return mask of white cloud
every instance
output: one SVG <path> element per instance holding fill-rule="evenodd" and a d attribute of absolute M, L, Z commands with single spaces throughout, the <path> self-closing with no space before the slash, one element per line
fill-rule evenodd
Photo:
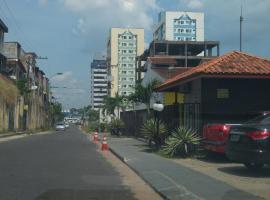
<path fill-rule="evenodd" d="M 65 8 L 80 15 L 80 20 L 79 20 L 73 33 L 84 33 L 93 31 L 93 27 L 97 32 L 101 25 L 103 29 L 108 29 L 113 26 L 120 27 L 128 27 L 126 26 L 144 28 L 150 31 L 153 23 L 151 12 L 155 11 L 160 10 L 156 0 L 97 0 L 58 0 L 63 4 Z"/>
<path fill-rule="evenodd" d="M 182 1 L 185 5 L 186 3 L 187 8 L 192 9 L 202 9 L 204 6 L 204 4 L 202 0 L 181 0 L 181 3 Z"/>

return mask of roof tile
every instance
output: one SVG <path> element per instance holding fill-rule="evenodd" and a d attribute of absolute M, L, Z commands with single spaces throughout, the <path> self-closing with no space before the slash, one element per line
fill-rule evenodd
<path fill-rule="evenodd" d="M 173 84 L 197 75 L 252 75 L 256 75 L 260 76 L 262 75 L 266 75 L 270 77 L 270 60 L 268 59 L 255 56 L 245 53 L 236 51 L 232 51 L 224 55 L 212 60 L 205 62 L 198 66 L 193 68 L 188 71 L 175 76 L 169 79 L 164 83 L 156 89 L 162 89 L 170 87 Z"/>

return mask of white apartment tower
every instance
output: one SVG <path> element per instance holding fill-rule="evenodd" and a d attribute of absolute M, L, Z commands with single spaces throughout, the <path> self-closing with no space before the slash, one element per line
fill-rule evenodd
<path fill-rule="evenodd" d="M 144 29 L 115 28 L 111 28 L 108 40 L 107 47 L 107 52 L 108 70 L 110 87 L 109 95 L 114 97 L 118 91 L 118 95 L 123 95 L 127 96 L 134 92 L 134 88 L 136 81 L 136 57 L 140 55 L 144 52 Z"/>
<path fill-rule="evenodd" d="M 91 68 L 90 73 L 91 73 L 90 96 L 90 104 L 94 110 L 98 110 L 102 107 L 103 103 L 103 99 L 108 93 L 108 86 L 107 73 L 106 56 L 102 55 L 96 55 L 91 64 Z"/>
<path fill-rule="evenodd" d="M 165 11 L 159 13 L 158 22 L 155 28 L 153 36 L 154 40 L 158 40 L 179 41 L 204 41 L 204 13 L 196 12 L 179 12 Z"/>

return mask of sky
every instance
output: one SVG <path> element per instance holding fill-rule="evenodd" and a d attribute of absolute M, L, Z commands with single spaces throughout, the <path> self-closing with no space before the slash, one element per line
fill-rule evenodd
<path fill-rule="evenodd" d="M 244 18 L 243 27 L 243 51 L 260 56 L 270 58 L 270 41 L 269 37 L 270 27 L 270 19 L 269 15 L 270 5 L 270 0 L 0 0 L 0 17 L 8 27 L 9 31 L 5 36 L 5 41 L 18 41 L 22 46 L 25 51 L 36 52 L 38 56 L 49 58 L 46 60 L 39 60 L 38 65 L 46 74 L 50 81 L 52 86 L 61 87 L 67 87 L 71 89 L 54 89 L 53 93 L 57 100 L 62 103 L 64 108 L 79 107 L 89 105 L 90 75 L 90 65 L 94 55 L 99 52 L 106 52 L 106 43 L 110 27 L 139 28 L 145 28 L 145 45 L 149 44 L 152 39 L 153 28 L 157 20 L 159 11 L 193 11 L 204 12 L 205 16 L 205 40 L 216 40 L 220 41 L 220 49 L 222 54 L 232 50 L 239 50 L 239 21 L 241 1 L 243 5 L 243 14 Z M 60 72 L 64 74 L 60 76 L 54 76 Z"/>

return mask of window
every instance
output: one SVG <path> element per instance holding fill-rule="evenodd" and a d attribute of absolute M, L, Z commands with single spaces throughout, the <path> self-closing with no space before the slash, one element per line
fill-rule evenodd
<path fill-rule="evenodd" d="M 122 64 L 122 67 L 126 67 L 126 64 Z"/>
<path fill-rule="evenodd" d="M 181 33 L 183 33 L 185 29 L 181 29 Z"/>
<path fill-rule="evenodd" d="M 128 64 L 128 67 L 134 67 L 134 65 L 132 64 Z"/>
<path fill-rule="evenodd" d="M 126 81 L 126 78 L 121 78 L 122 81 Z"/>
<path fill-rule="evenodd" d="M 129 71 L 129 74 L 134 74 L 134 71 Z"/>
<path fill-rule="evenodd" d="M 217 89 L 217 98 L 220 99 L 228 99 L 229 97 L 229 89 Z"/>
<path fill-rule="evenodd" d="M 129 61 L 133 61 L 134 59 L 134 57 L 129 57 Z"/>
<path fill-rule="evenodd" d="M 129 39 L 132 39 L 134 37 L 130 36 L 129 35 Z"/>
<path fill-rule="evenodd" d="M 133 53 L 133 50 L 129 50 L 129 53 Z"/>
<path fill-rule="evenodd" d="M 127 46 L 127 43 L 122 43 L 122 46 Z"/>
<path fill-rule="evenodd" d="M 134 46 L 134 44 L 133 43 L 129 43 L 129 46 Z"/>
<path fill-rule="evenodd" d="M 129 81 L 133 81 L 135 79 L 133 78 L 129 78 Z"/>
<path fill-rule="evenodd" d="M 127 39 L 127 37 L 125 36 L 121 37 L 124 39 Z"/>
<path fill-rule="evenodd" d="M 123 57 L 120 59 L 125 60 L 127 59 L 127 57 Z"/>
<path fill-rule="evenodd" d="M 126 50 L 122 50 L 122 53 L 126 53 L 127 51 Z"/>
<path fill-rule="evenodd" d="M 184 21 L 180 21 L 180 24 L 184 24 Z"/>
<path fill-rule="evenodd" d="M 126 74 L 127 72 L 126 71 L 122 71 L 122 74 Z"/>

